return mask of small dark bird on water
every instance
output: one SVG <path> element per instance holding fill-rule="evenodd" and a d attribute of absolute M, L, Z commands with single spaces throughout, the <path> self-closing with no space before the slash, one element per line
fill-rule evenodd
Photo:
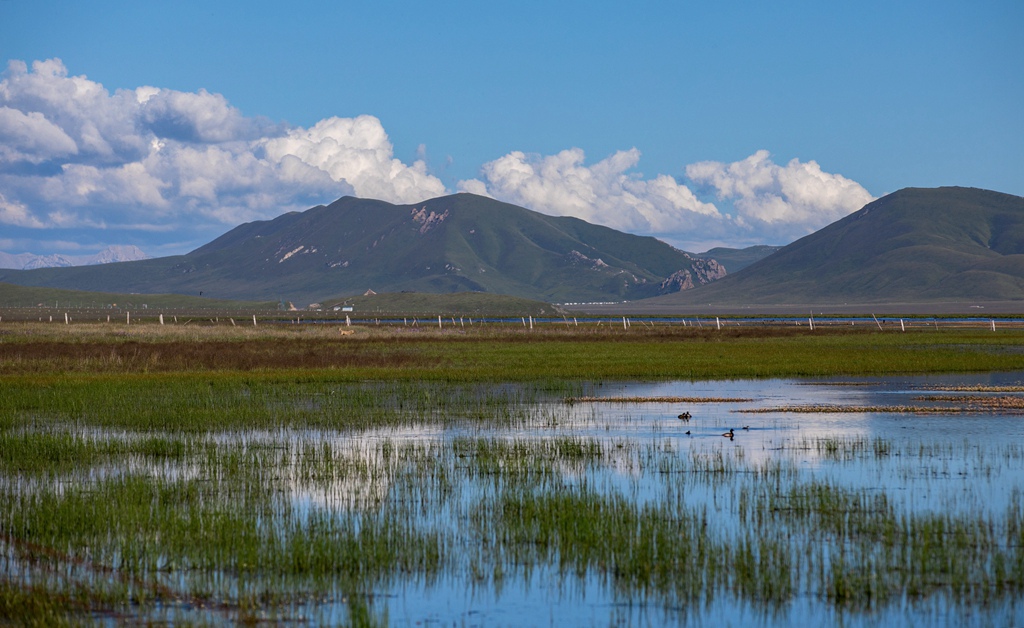
<path fill-rule="evenodd" d="M 691 417 L 691 415 L 688 411 L 678 415 L 679 420 L 688 421 Z"/>
<path fill-rule="evenodd" d="M 750 429 L 749 425 L 747 426 L 743 426 L 742 429 L 744 430 L 748 430 Z"/>
<path fill-rule="evenodd" d="M 691 433 L 690 429 L 689 431 L 688 429 L 685 433 L 686 435 L 690 435 Z"/>
<path fill-rule="evenodd" d="M 732 427 L 728 432 L 722 434 L 722 436 L 731 439 L 735 438 L 734 437 L 734 431 Z"/>

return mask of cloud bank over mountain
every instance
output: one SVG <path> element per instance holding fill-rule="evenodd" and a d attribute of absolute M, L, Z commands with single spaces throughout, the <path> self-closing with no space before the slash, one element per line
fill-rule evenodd
<path fill-rule="evenodd" d="M 639 164 L 640 152 L 634 148 L 613 155 L 590 166 L 584 165 L 584 151 L 575 148 L 550 156 L 529 156 L 517 151 L 483 165 L 481 178 L 459 182 L 459 190 L 487 195 L 552 215 L 569 215 L 622 230 L 677 242 L 705 240 L 738 241 L 746 243 L 788 243 L 861 208 L 875 198 L 857 183 L 839 175 L 824 173 L 816 162 L 793 159 L 783 167 L 772 162 L 768 152 L 763 150 L 735 163 L 701 162 L 685 167 L 686 176 L 699 190 L 709 189 L 717 201 L 726 201 L 732 207 L 722 208 L 702 200 L 692 189 L 674 178 L 663 174 L 648 179 L 631 170 Z"/>
<path fill-rule="evenodd" d="M 815 161 L 801 162 L 795 158 L 782 167 L 772 162 L 768 151 L 761 150 L 743 160 L 728 164 L 709 161 L 686 166 L 686 176 L 695 183 L 713 187 L 719 199 L 730 199 L 736 209 L 737 224 L 748 225 L 765 234 L 776 232 L 779 236 L 800 235 L 799 229 L 816 230 L 857 210 L 876 199 L 859 184 L 840 175 L 823 172 Z"/>
<path fill-rule="evenodd" d="M 186 230 L 195 241 L 179 243 L 191 247 L 241 222 L 268 218 L 347 195 L 411 204 L 450 192 L 421 158 L 408 165 L 394 156 L 394 147 L 379 119 L 370 115 L 325 118 L 307 129 L 244 115 L 222 95 L 201 90 L 193 93 L 148 86 L 112 92 L 83 75 L 73 76 L 59 59 L 32 62 L 11 61 L 0 78 L 0 224 L 19 233 L 6 239 L 11 244 L 55 239 L 49 230 L 59 230 L 64 241 L 87 231 L 95 242 L 103 242 L 102 231 L 134 234 L 136 243 L 169 242 Z M 515 151 L 482 165 L 479 178 L 460 181 L 456 189 L 486 195 L 553 215 L 569 215 L 629 232 L 656 236 L 674 243 L 700 241 L 783 243 L 811 232 L 863 206 L 874 198 L 862 186 L 840 175 L 825 172 L 813 161 L 775 164 L 766 150 L 733 163 L 701 162 L 682 167 L 679 178 L 664 173 L 648 177 L 637 171 L 641 155 L 636 148 L 619 151 L 588 166 L 582 149 L 571 148 L 550 156 Z"/>

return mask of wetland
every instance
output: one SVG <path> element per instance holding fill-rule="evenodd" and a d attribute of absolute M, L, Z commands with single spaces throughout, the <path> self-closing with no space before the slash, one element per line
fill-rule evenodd
<path fill-rule="evenodd" d="M 646 625 L 1010 625 L 1024 620 L 1024 431 L 1022 403 L 1024 332 L 955 329 L 911 332 L 754 330 L 656 328 L 525 331 L 506 327 L 447 333 L 362 329 L 340 338 L 338 326 L 255 329 L 17 325 L 0 326 L 0 617 L 22 624 L 111 623 L 358 625 Z"/>

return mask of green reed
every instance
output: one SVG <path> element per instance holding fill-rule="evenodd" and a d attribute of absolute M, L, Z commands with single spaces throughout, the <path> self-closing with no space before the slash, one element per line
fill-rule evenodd
<path fill-rule="evenodd" d="M 56 378 L 42 385 L 34 382 L 12 382 L 5 386 L 5 394 L 0 399 L 0 428 L 49 421 L 134 430 L 206 431 L 239 428 L 253 429 L 278 427 L 348 429 L 473 420 L 493 426 L 514 424 L 529 419 L 529 404 L 552 390 L 548 383 L 513 385 L 498 387 L 475 384 L 452 385 L 439 382 L 373 382 L 355 383 L 316 379 L 288 378 L 269 380 L 257 378 L 225 378 L 215 377 L 161 377 L 120 380 L 111 379 L 85 380 Z M 559 391 L 578 390 L 579 385 L 560 385 Z"/>
<path fill-rule="evenodd" d="M 760 460 L 720 440 L 679 450 L 667 442 L 586 438 L 553 429 L 569 413 L 564 387 L 544 383 L 495 386 L 425 382 L 340 382 L 322 378 L 139 378 L 120 383 L 56 377 L 44 385 L 15 384 L 0 402 L 0 619 L 31 618 L 89 622 L 108 612 L 124 618 L 196 620 L 195 608 L 210 609 L 214 621 L 246 621 L 265 612 L 284 622 L 342 604 L 352 623 L 386 621 L 387 608 L 373 596 L 404 585 L 493 587 L 541 575 L 563 582 L 598 581 L 614 600 L 676 609 L 727 599 L 780 612 L 796 599 L 812 598 L 825 608 L 867 612 L 908 599 L 948 599 L 969 609 L 1020 596 L 1024 589 L 1024 510 L 1019 491 L 1006 509 L 952 508 L 946 501 L 926 510 L 912 506 L 899 492 L 842 485 L 825 472 L 858 463 L 879 474 L 909 469 L 925 483 L 955 460 L 980 476 L 1020 468 L 1024 454 L 1016 443 L 981 452 L 969 443 L 924 443 L 867 438 L 804 438 Z M 799 462 L 811 457 L 824 471 L 818 476 L 802 471 Z M 452 428 L 419 434 L 421 426 Z"/>

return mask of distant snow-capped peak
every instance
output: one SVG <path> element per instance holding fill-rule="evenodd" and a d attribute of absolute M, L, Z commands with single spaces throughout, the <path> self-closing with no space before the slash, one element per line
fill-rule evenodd
<path fill-rule="evenodd" d="M 148 259 L 147 255 L 135 245 L 111 245 L 94 255 L 69 256 L 60 254 L 38 255 L 29 253 L 15 254 L 0 253 L 0 268 L 9 268 L 27 270 L 40 268 L 63 267 L 103 264 Z"/>
<path fill-rule="evenodd" d="M 147 255 L 135 245 L 111 245 L 90 258 L 83 264 L 88 265 L 103 264 L 116 262 L 133 261 L 148 259 Z"/>

